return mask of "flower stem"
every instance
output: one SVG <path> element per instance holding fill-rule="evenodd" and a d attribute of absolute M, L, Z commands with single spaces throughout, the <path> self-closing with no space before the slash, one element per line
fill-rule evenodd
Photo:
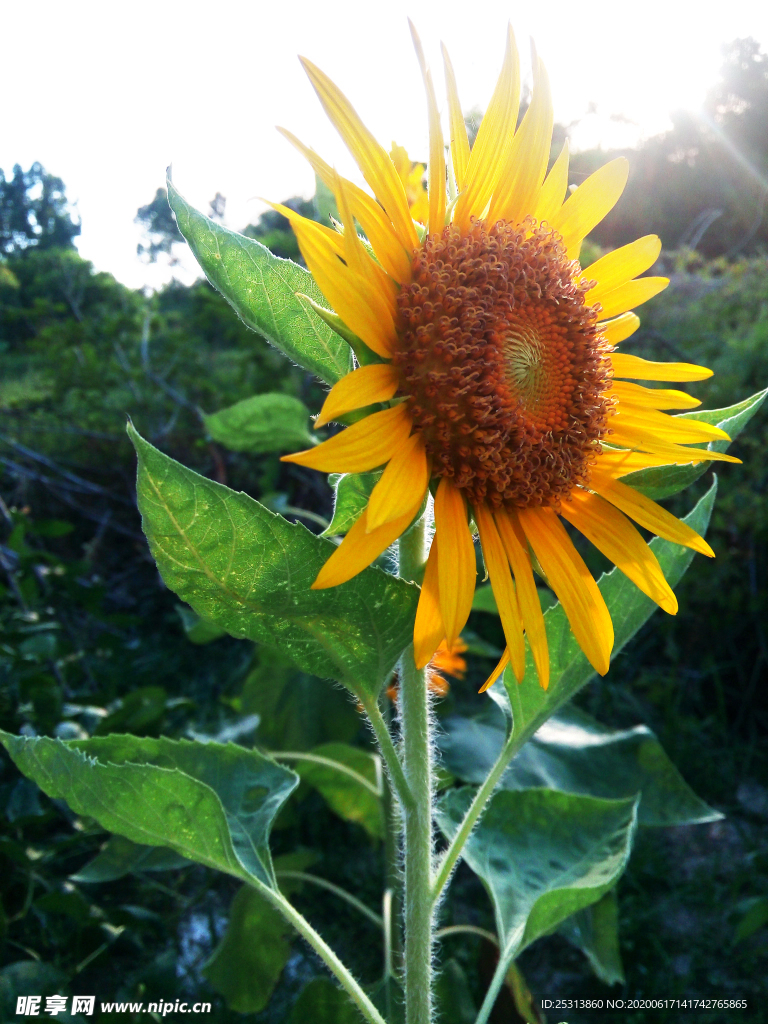
<path fill-rule="evenodd" d="M 405 774 L 414 805 L 403 807 L 405 878 L 405 985 L 406 1024 L 430 1024 L 432 1017 L 432 980 L 433 906 L 431 896 L 433 844 L 432 817 L 433 770 L 428 693 L 426 671 L 416 669 L 412 647 L 408 647 L 401 658 L 399 695 Z M 426 516 L 400 540 L 400 576 L 413 580 L 419 573 L 426 559 Z"/>

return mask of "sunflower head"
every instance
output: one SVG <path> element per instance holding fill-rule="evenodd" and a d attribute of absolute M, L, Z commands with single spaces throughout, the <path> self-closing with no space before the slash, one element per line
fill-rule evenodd
<path fill-rule="evenodd" d="M 364 418 L 309 451 L 284 458 L 326 472 L 362 472 L 383 468 L 367 507 L 316 578 L 314 588 L 339 585 L 364 569 L 409 527 L 432 492 L 435 527 L 414 627 L 415 661 L 425 667 L 441 645 L 453 651 L 472 605 L 476 576 L 475 530 L 508 641 L 505 656 L 520 681 L 525 671 L 524 633 L 528 639 L 541 686 L 549 685 L 549 654 L 534 568 L 554 591 L 586 656 L 601 674 L 608 670 L 614 630 L 605 604 L 563 521 L 578 530 L 663 609 L 674 614 L 677 603 L 652 551 L 633 524 L 706 554 L 713 554 L 702 537 L 620 479 L 643 467 L 733 458 L 690 445 L 727 437 L 722 430 L 699 421 L 671 416 L 666 412 L 699 404 L 682 390 L 650 389 L 630 381 L 700 381 L 711 371 L 687 364 L 657 364 L 615 350 L 640 324 L 632 309 L 666 287 L 666 278 L 642 275 L 656 262 L 661 248 L 657 236 L 642 237 L 582 269 L 578 259 L 583 240 L 614 206 L 627 181 L 628 165 L 623 158 L 609 162 L 568 193 L 568 144 L 549 166 L 553 115 L 547 73 L 534 51 L 532 100 L 518 126 L 520 76 L 517 52 L 510 28 L 500 77 L 473 145 L 469 145 L 453 69 L 444 52 L 450 143 L 448 163 L 434 85 L 415 32 L 414 40 L 427 94 L 429 151 L 424 192 L 422 165 L 412 163 L 400 146 L 387 153 L 369 132 L 345 96 L 308 60 L 303 63 L 323 106 L 355 158 L 370 192 L 336 174 L 326 162 L 285 131 L 336 196 L 341 222 L 336 231 L 276 206 L 291 221 L 309 267 L 362 363 L 332 387 L 316 425 L 365 409 Z"/>

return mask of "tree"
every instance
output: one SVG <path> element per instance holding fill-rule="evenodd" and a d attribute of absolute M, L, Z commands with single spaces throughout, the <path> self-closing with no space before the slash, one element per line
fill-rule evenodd
<path fill-rule="evenodd" d="M 42 249 L 73 247 L 73 238 L 80 234 L 80 223 L 73 220 L 62 180 L 48 173 L 39 162 L 35 162 L 26 173 L 18 164 L 14 166 L 12 179 L 6 180 L 4 172 L 0 169 L 0 253 L 11 255 L 33 248 Z"/>

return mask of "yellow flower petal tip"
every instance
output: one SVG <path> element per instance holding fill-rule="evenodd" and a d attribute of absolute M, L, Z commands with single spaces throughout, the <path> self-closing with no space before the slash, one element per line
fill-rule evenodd
<path fill-rule="evenodd" d="M 712 557 L 712 548 L 686 525 L 620 479 L 639 468 L 739 459 L 698 445 L 727 438 L 721 428 L 667 411 L 692 408 L 695 401 L 682 390 L 647 388 L 635 381 L 695 382 L 711 376 L 711 370 L 685 363 L 657 363 L 614 350 L 640 326 L 633 309 L 662 292 L 669 280 L 651 274 L 660 253 L 660 238 L 649 234 L 607 254 L 583 270 L 578 261 L 583 241 L 618 202 L 627 181 L 630 163 L 622 156 L 599 168 L 569 194 L 567 144 L 547 173 L 552 133 L 552 109 L 546 72 L 535 53 L 532 101 L 518 124 L 520 73 L 516 45 L 510 28 L 499 78 L 473 145 L 469 144 L 454 69 L 443 47 L 450 133 L 447 157 L 434 82 L 417 35 L 414 40 L 425 89 L 430 158 L 426 166 L 412 161 L 400 145 L 387 150 L 373 136 L 343 93 L 308 58 L 300 58 L 322 105 L 352 155 L 370 192 L 341 178 L 326 161 L 285 132 L 336 197 L 343 228 L 337 232 L 272 203 L 291 220 L 304 259 L 333 315 L 383 361 L 355 368 L 333 386 L 314 424 L 315 429 L 358 409 L 366 415 L 316 447 L 282 459 L 325 472 L 360 473 L 382 469 L 366 509 L 318 575 L 313 590 L 337 585 L 363 570 L 409 527 L 429 487 L 434 495 L 435 532 L 413 627 L 416 664 L 427 667 L 441 643 L 454 644 L 470 613 L 477 568 L 472 516 L 500 611 L 508 649 L 485 690 L 510 663 L 518 680 L 524 676 L 526 638 L 541 686 L 549 686 L 550 665 L 545 626 L 532 567 L 538 561 L 561 603 L 574 636 L 597 672 L 607 673 L 614 639 L 611 618 L 600 591 L 562 523 L 566 518 L 662 609 L 674 615 L 678 604 L 639 528 Z"/>

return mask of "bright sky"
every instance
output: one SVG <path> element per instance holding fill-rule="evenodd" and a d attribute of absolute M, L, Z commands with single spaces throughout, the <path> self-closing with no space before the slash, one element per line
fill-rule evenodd
<path fill-rule="evenodd" d="M 666 129 L 672 109 L 698 107 L 718 72 L 722 42 L 750 35 L 768 48 L 768 5 L 762 0 L 743 0 L 717 5 L 709 0 L 649 0 L 636 4 L 594 0 L 586 6 L 563 0 L 392 0 L 375 4 L 360 0 L 221 0 L 206 5 L 195 0 L 133 0 L 129 3 L 42 0 L 3 6 L 3 104 L 0 164 L 8 177 L 15 162 L 27 168 L 35 159 L 63 179 L 83 221 L 80 253 L 130 286 L 158 285 L 169 277 L 167 268 L 147 268 L 135 255 L 141 232 L 132 218 L 163 183 L 165 166 L 173 162 L 175 185 L 204 212 L 217 190 L 227 197 L 226 223 L 239 230 L 265 209 L 255 196 L 279 200 L 297 194 L 312 195 L 315 180 L 305 162 L 273 128 L 283 124 L 351 177 L 352 165 L 334 130 L 330 127 L 295 56 L 306 54 L 335 80 L 386 148 L 394 138 L 416 158 L 426 153 L 426 104 L 406 22 L 409 15 L 419 30 L 438 88 L 442 90 L 441 39 L 451 52 L 463 108 L 486 107 L 502 58 L 506 22 L 513 24 L 526 68 L 529 36 L 533 36 L 551 77 L 556 120 L 570 124 L 595 104 L 597 109 L 572 135 L 576 146 L 625 144 Z"/>

